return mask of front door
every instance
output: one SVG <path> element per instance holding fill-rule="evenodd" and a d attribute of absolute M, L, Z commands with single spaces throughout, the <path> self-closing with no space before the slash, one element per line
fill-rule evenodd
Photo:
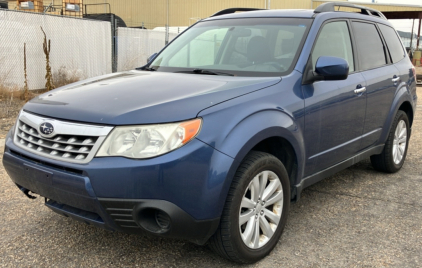
<path fill-rule="evenodd" d="M 343 58 L 349 63 L 349 75 L 346 80 L 336 81 L 321 81 L 302 86 L 305 97 L 305 138 L 307 161 L 305 172 L 305 177 L 322 170 L 353 156 L 359 149 L 365 116 L 366 104 L 365 80 L 361 73 L 355 73 L 355 61 L 350 37 L 349 24 L 346 20 L 329 22 L 323 25 L 318 36 L 311 56 L 313 71 L 317 60 L 321 56 L 331 56 Z"/>

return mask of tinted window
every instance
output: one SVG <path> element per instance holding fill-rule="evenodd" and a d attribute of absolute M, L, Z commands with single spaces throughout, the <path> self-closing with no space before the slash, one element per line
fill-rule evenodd
<path fill-rule="evenodd" d="M 319 57 L 324 56 L 330 56 L 342 58 L 346 60 L 349 64 L 349 72 L 354 72 L 354 65 L 353 54 L 350 36 L 347 24 L 345 21 L 338 21 L 325 24 L 322 29 L 315 44 L 314 49 L 312 53 L 312 59 L 313 69 L 315 69 L 315 65 Z"/>
<path fill-rule="evenodd" d="M 374 68 L 379 67 L 387 63 L 383 44 L 380 37 L 378 32 L 374 24 L 354 22 L 352 24 L 358 51 L 361 70 L 366 70 Z"/>
<path fill-rule="evenodd" d="M 402 44 L 394 29 L 390 27 L 385 25 L 379 24 L 379 27 L 384 38 L 386 42 L 391 56 L 394 63 L 399 61 L 404 58 L 404 51 L 402 45 Z"/>

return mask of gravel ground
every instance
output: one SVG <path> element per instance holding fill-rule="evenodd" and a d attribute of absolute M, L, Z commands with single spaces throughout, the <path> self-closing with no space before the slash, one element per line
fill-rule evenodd
<path fill-rule="evenodd" d="M 265 259 L 255 264 L 245 267 L 272 267 L 276 266 L 291 267 L 422 267 L 422 105 L 419 103 L 414 123 L 413 132 L 406 161 L 402 170 L 395 174 L 384 174 L 374 171 L 367 159 L 304 190 L 300 201 L 292 205 L 288 222 L 281 240 L 273 252 Z M 44 206 L 41 198 L 32 201 L 27 198 L 14 186 L 0 164 L 0 217 L 1 221 L 0 252 L 0 267 L 32 266 L 79 267 L 83 266 L 102 267 L 125 267 L 129 266 L 152 267 L 232 267 L 236 265 L 221 258 L 214 254 L 206 247 L 197 246 L 183 241 L 146 237 L 106 231 L 71 220 L 54 213 Z M 5 141 L 0 138 L 0 152 Z M 422 88 L 418 88 L 418 95 L 422 97 Z"/>

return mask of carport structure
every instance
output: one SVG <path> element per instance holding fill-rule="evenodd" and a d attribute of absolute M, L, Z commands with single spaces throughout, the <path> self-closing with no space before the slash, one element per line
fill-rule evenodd
<path fill-rule="evenodd" d="M 416 46 L 417 50 L 419 48 L 419 44 L 421 32 L 422 12 L 422 11 L 390 11 L 388 12 L 383 12 L 387 19 L 412 19 L 415 21 L 417 18 L 419 21 L 418 26 Z M 413 34 L 411 34 L 411 39 L 413 36 Z"/>

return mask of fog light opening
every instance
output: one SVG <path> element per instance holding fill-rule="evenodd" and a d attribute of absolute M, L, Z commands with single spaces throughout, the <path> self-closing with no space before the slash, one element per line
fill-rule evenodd
<path fill-rule="evenodd" d="M 138 215 L 139 215 L 138 220 L 138 225 L 139 225 L 146 230 L 152 233 L 165 233 L 170 229 L 171 225 L 171 221 L 169 215 L 163 211 L 162 211 L 158 209 L 148 208 L 144 208 L 146 209 L 141 210 Z"/>
<path fill-rule="evenodd" d="M 160 228 L 164 230 L 168 230 L 170 227 L 170 218 L 168 214 L 160 210 L 156 210 L 155 213 L 155 219 L 157 224 Z"/>

